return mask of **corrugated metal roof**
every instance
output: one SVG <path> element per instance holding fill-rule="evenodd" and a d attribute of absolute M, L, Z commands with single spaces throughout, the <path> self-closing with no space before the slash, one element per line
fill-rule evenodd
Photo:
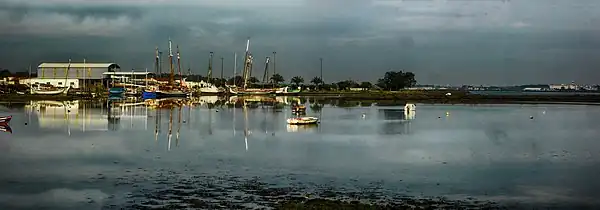
<path fill-rule="evenodd" d="M 72 68 L 107 68 L 112 65 L 117 65 L 114 63 L 72 63 L 70 64 Z M 38 68 L 67 68 L 69 65 L 69 63 L 43 63 L 39 65 Z"/>

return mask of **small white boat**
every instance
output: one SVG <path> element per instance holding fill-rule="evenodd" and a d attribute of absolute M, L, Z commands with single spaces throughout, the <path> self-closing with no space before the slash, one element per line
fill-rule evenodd
<path fill-rule="evenodd" d="M 319 121 L 319 119 L 315 117 L 298 117 L 296 118 L 290 118 L 286 120 L 287 123 L 291 125 L 302 125 L 313 124 L 317 124 Z"/>
<path fill-rule="evenodd" d="M 67 88 L 63 88 L 54 90 L 50 90 L 34 89 L 30 90 L 32 91 L 32 94 L 43 95 L 53 95 L 66 94 L 70 88 L 71 87 L 65 87 Z"/>

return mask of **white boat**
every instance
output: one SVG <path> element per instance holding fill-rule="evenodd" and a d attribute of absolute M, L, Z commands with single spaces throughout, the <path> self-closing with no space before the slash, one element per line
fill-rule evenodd
<path fill-rule="evenodd" d="M 287 123 L 291 125 L 302 125 L 313 124 L 317 124 L 319 121 L 319 119 L 315 117 L 298 117 L 296 118 L 290 118 L 286 120 Z"/>
<path fill-rule="evenodd" d="M 211 84 L 210 86 L 206 87 L 201 87 L 200 89 L 200 93 L 203 94 L 216 94 L 221 93 L 221 89 L 220 89 L 215 86 Z"/>
<path fill-rule="evenodd" d="M 32 91 L 32 94 L 45 95 L 53 95 L 66 94 L 70 88 L 71 87 L 65 87 L 67 88 L 63 88 L 55 90 L 50 90 L 34 89 L 30 90 Z"/>

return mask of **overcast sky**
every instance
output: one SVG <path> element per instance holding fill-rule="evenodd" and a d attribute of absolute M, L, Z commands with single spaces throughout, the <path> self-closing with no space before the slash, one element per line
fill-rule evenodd
<path fill-rule="evenodd" d="M 125 70 L 146 68 L 153 69 L 154 50 L 156 46 L 166 51 L 169 36 L 181 48 L 183 68 L 190 66 L 193 72 L 206 75 L 209 51 L 215 51 L 215 69 L 220 70 L 220 57 L 224 56 L 226 77 L 233 73 L 233 53 L 237 51 L 240 58 L 243 54 L 246 38 L 251 36 L 251 48 L 256 60 L 254 75 L 262 75 L 265 57 L 277 51 L 277 70 L 287 79 L 296 75 L 304 77 L 307 82 L 313 77 L 319 75 L 319 57 L 324 58 L 324 79 L 328 82 L 335 80 L 349 79 L 374 81 L 390 69 L 414 71 L 420 84 L 483 84 L 566 83 L 574 81 L 581 83 L 600 83 L 600 1 L 594 0 L 313 0 L 30 0 L 0 0 L 0 68 L 25 69 L 31 64 L 35 66 L 42 62 L 66 62 L 70 56 L 75 61 L 82 61 L 84 57 L 90 62 L 116 62 Z"/>

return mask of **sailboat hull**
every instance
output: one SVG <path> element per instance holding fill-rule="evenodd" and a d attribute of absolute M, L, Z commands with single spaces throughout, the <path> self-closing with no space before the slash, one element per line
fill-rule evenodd
<path fill-rule="evenodd" d="M 156 91 L 155 94 L 156 94 L 156 98 L 161 98 L 178 97 L 188 97 L 190 94 L 188 92 L 178 91 Z"/>
<path fill-rule="evenodd" d="M 32 94 L 41 95 L 53 95 L 66 94 L 68 92 L 69 88 L 63 88 L 65 89 L 55 90 L 32 90 Z"/>
<path fill-rule="evenodd" d="M 142 94 L 142 98 L 147 99 L 153 99 L 157 98 L 157 96 L 156 92 L 152 91 L 144 91 Z"/>
<path fill-rule="evenodd" d="M 113 95 L 122 94 L 127 90 L 125 88 L 110 88 L 109 91 L 110 94 L 115 94 Z"/>

